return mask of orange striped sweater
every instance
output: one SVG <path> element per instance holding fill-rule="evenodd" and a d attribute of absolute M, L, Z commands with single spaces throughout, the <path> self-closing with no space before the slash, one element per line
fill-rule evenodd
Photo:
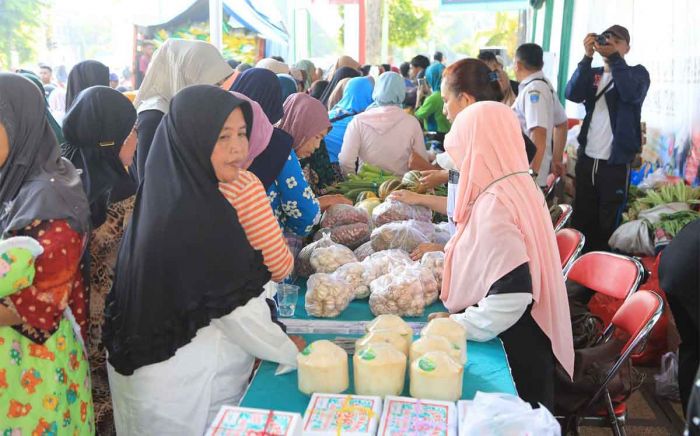
<path fill-rule="evenodd" d="M 263 186 L 255 175 L 247 171 L 241 171 L 238 179 L 231 183 L 219 183 L 219 190 L 236 211 L 241 225 L 252 247 L 262 252 L 264 262 L 271 274 L 273 281 L 280 282 L 291 273 L 293 266 L 293 258 L 288 248 L 278 223 L 274 216 L 268 199 Z"/>

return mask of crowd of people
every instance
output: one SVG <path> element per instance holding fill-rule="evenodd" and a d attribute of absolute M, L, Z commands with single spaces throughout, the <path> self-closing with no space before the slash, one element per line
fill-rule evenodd
<path fill-rule="evenodd" d="M 448 198 L 397 190 L 391 198 L 425 206 L 448 216 L 453 236 L 446 246 L 422 245 L 411 256 L 442 249 L 446 252 L 442 300 L 451 318 L 465 325 L 471 340 L 502 338 L 520 397 L 553 408 L 555 365 L 573 374 L 574 354 L 568 302 L 554 231 L 541 188 L 550 174 L 563 175 L 567 120 L 555 90 L 543 73 L 543 48 L 525 43 L 515 52 L 515 83 L 505 74 L 503 58 L 488 51 L 448 64 L 439 51 L 431 61 L 421 54 L 399 67 L 388 65 L 365 66 L 344 55 L 325 71 L 306 59 L 289 66 L 282 59 L 264 58 L 254 66 L 225 60 L 215 47 L 205 42 L 170 39 L 140 61 L 138 93 L 121 92 L 106 66 L 90 59 L 71 69 L 64 92 L 52 84 L 51 69 L 0 74 L 0 231 L 7 240 L 31 236 L 42 247 L 36 261 L 18 262 L 2 253 L 2 261 L 13 274 L 0 276 L 0 354 L 7 365 L 0 366 L 1 430 L 85 434 L 201 434 L 223 404 L 237 404 L 246 389 L 256 358 L 294 367 L 304 339 L 287 335 L 274 307 L 275 284 L 290 276 L 298 252 L 328 206 L 345 200 L 327 190 L 367 162 L 397 176 L 418 168 L 427 186 L 450 185 Z M 574 222 L 587 236 L 587 250 L 606 249 L 607 239 L 616 226 L 627 188 L 630 162 L 640 147 L 639 115 L 650 80 L 645 68 L 624 63 L 631 37 L 625 29 L 616 25 L 605 31 L 609 42 L 603 46 L 590 34 L 584 43 L 586 54 L 565 90 L 568 99 L 585 104 L 587 112 L 581 131 Z M 605 68 L 591 69 L 591 59 L 597 51 L 605 60 Z M 53 99 L 66 99 L 57 112 Z M 438 144 L 429 150 L 425 137 Z"/>

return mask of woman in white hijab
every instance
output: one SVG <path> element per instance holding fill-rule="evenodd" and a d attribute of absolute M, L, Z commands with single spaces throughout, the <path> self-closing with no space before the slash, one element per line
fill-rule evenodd
<path fill-rule="evenodd" d="M 177 39 L 168 39 L 155 53 L 134 103 L 138 113 L 136 128 L 138 140 L 136 158 L 131 169 L 132 175 L 137 174 L 138 182 L 143 180 L 146 160 L 156 130 L 163 116 L 168 112 L 170 101 L 176 93 L 188 86 L 205 84 L 225 86 L 227 80 L 233 77 L 233 70 L 214 46 L 206 42 Z"/>
<path fill-rule="evenodd" d="M 264 58 L 257 62 L 255 66 L 257 68 L 261 68 L 269 70 L 276 74 L 290 74 L 290 67 L 286 64 L 275 59 L 271 58 Z"/>

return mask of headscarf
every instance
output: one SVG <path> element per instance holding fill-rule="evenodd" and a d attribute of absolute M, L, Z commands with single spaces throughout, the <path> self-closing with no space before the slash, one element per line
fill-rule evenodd
<path fill-rule="evenodd" d="M 573 371 L 574 357 L 569 308 L 556 241 L 546 203 L 542 193 L 528 174 L 528 164 L 518 120 L 509 107 L 497 102 L 479 102 L 468 107 L 458 115 L 445 142 L 445 147 L 461 174 L 457 190 L 457 198 L 453 218 L 458 229 L 447 245 L 441 298 L 447 309 L 454 313 L 478 303 L 485 297 L 494 283 L 520 265 L 528 263 L 532 278 L 533 301 L 532 316 L 542 330 L 551 340 L 554 355 L 570 375 Z"/>
<path fill-rule="evenodd" d="M 119 157 L 122 146 L 133 127 L 136 120 L 136 111 L 130 101 L 118 91 L 102 86 L 94 86 L 80 93 L 64 119 L 63 129 L 70 154 L 66 156 L 77 168 L 82 170 L 81 178 L 90 206 L 93 229 L 98 227 L 105 222 L 109 204 L 129 197 L 136 193 L 136 186 Z"/>
<path fill-rule="evenodd" d="M 296 150 L 312 137 L 331 127 L 325 107 L 317 100 L 307 94 L 297 93 L 288 97 L 284 104 L 284 116 L 281 121 L 279 127 L 290 134 L 294 139 L 294 149 Z"/>
<path fill-rule="evenodd" d="M 406 90 L 404 79 L 399 74 L 392 72 L 384 72 L 379 78 L 374 88 L 372 96 L 374 101 L 374 103 L 367 108 L 371 108 L 385 106 L 401 106 L 405 98 Z"/>
<path fill-rule="evenodd" d="M 0 169 L 0 236 L 7 237 L 11 231 L 22 229 L 35 220 L 63 219 L 68 221 L 73 230 L 79 233 L 86 233 L 90 230 L 88 204 L 78 173 L 70 162 L 60 157 L 60 149 L 46 117 L 44 96 L 32 82 L 19 75 L 11 73 L 0 73 L 0 121 L 6 130 L 10 146 L 9 154 L 5 163 Z"/>
<path fill-rule="evenodd" d="M 271 58 L 264 58 L 257 62 L 255 66 L 256 68 L 260 68 L 269 70 L 276 74 L 289 74 L 290 70 L 289 66 L 284 63 Z"/>
<path fill-rule="evenodd" d="M 48 106 L 48 101 L 46 97 L 44 98 L 45 103 L 47 120 L 58 141 L 59 144 L 62 144 L 65 140 L 62 132 L 61 127 L 51 113 Z M 39 88 L 42 93 L 42 95 L 46 95 L 44 87 L 41 81 L 35 74 L 31 72 L 26 71 L 19 73 L 24 77 L 30 80 Z"/>
<path fill-rule="evenodd" d="M 329 85 L 329 82 L 325 80 L 318 80 L 313 82 L 308 91 L 308 94 L 314 98 L 320 101 L 323 94 Z"/>
<path fill-rule="evenodd" d="M 326 88 L 320 100 L 323 104 L 327 106 L 331 94 L 336 88 L 338 84 L 342 79 L 347 78 L 351 78 L 358 77 L 362 74 L 356 69 L 348 67 L 342 67 L 336 71 L 335 71 L 329 84 Z"/>
<path fill-rule="evenodd" d="M 92 86 L 109 86 L 109 68 L 100 62 L 92 60 L 88 60 L 78 63 L 73 67 L 68 76 L 66 96 L 66 103 L 65 110 L 68 111 L 80 92 Z"/>
<path fill-rule="evenodd" d="M 136 97 L 135 105 L 138 113 L 148 110 L 157 110 L 165 114 L 168 110 L 170 101 L 174 95 L 187 86 L 201 84 L 213 85 L 224 80 L 234 72 L 216 48 L 207 42 L 195 40 L 168 39 L 156 52 L 152 59 L 145 77 Z"/>
<path fill-rule="evenodd" d="M 332 108 L 341 100 L 344 93 L 345 87 L 351 79 L 349 78 L 345 78 L 340 80 L 335 88 L 330 95 L 326 106 L 329 111 Z"/>
<path fill-rule="evenodd" d="M 141 367 L 167 360 L 194 337 L 199 329 L 209 325 L 212 320 L 229 314 L 237 307 L 260 295 L 270 277 L 260 252 L 252 249 L 240 224 L 235 210 L 218 190 L 218 182 L 210 158 L 221 129 L 232 110 L 241 108 L 247 123 L 251 124 L 251 112 L 248 104 L 218 87 L 205 85 L 187 87 L 175 96 L 156 133 L 147 164 L 148 177 L 140 184 L 131 221 L 125 232 L 116 263 L 114 283 L 106 302 L 103 336 L 110 363 L 118 373 L 128 376 Z"/>
<path fill-rule="evenodd" d="M 312 84 L 312 79 L 315 73 L 316 68 L 314 64 L 309 60 L 304 59 L 299 61 L 295 64 L 295 67 L 305 72 L 305 76 L 304 89 L 309 90 Z"/>
<path fill-rule="evenodd" d="M 426 81 L 431 88 L 432 92 L 439 92 L 441 85 L 442 75 L 445 68 L 443 64 L 439 63 L 433 63 L 426 69 L 425 76 Z"/>
<path fill-rule="evenodd" d="M 346 55 L 345 55 L 338 58 L 335 64 L 329 69 L 328 73 L 328 77 L 333 77 L 337 71 L 345 67 L 356 70 L 359 74 L 360 67 L 361 69 L 361 64 L 351 57 Z"/>
<path fill-rule="evenodd" d="M 291 75 L 287 74 L 277 74 L 278 79 L 282 92 L 282 97 L 283 101 L 287 99 L 287 97 L 297 92 L 297 87 L 295 79 Z"/>
<path fill-rule="evenodd" d="M 250 104 L 252 113 L 252 119 L 251 123 L 248 127 L 250 131 L 249 145 L 248 150 L 248 158 L 243 168 L 248 168 L 255 158 L 257 158 L 268 146 L 273 133 L 273 127 L 259 104 L 253 100 L 241 93 L 230 91 L 234 96 Z"/>
<path fill-rule="evenodd" d="M 357 77 L 349 80 L 345 87 L 342 98 L 330 111 L 329 116 L 332 119 L 342 114 L 357 114 L 363 112 L 372 102 L 372 95 L 374 86 L 373 82 L 364 77 Z"/>
<path fill-rule="evenodd" d="M 278 79 L 274 72 L 260 68 L 251 68 L 242 73 L 236 80 L 230 89 L 232 91 L 239 92 L 259 103 L 269 120 L 274 126 L 282 117 L 284 113 L 282 107 L 283 101 L 281 87 Z"/>

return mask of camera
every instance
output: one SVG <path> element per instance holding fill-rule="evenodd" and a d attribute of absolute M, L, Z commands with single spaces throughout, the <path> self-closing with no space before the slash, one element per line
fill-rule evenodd
<path fill-rule="evenodd" d="M 596 43 L 601 46 L 607 45 L 608 43 L 608 38 L 607 36 L 603 34 L 604 35 L 597 35 L 596 38 Z"/>

